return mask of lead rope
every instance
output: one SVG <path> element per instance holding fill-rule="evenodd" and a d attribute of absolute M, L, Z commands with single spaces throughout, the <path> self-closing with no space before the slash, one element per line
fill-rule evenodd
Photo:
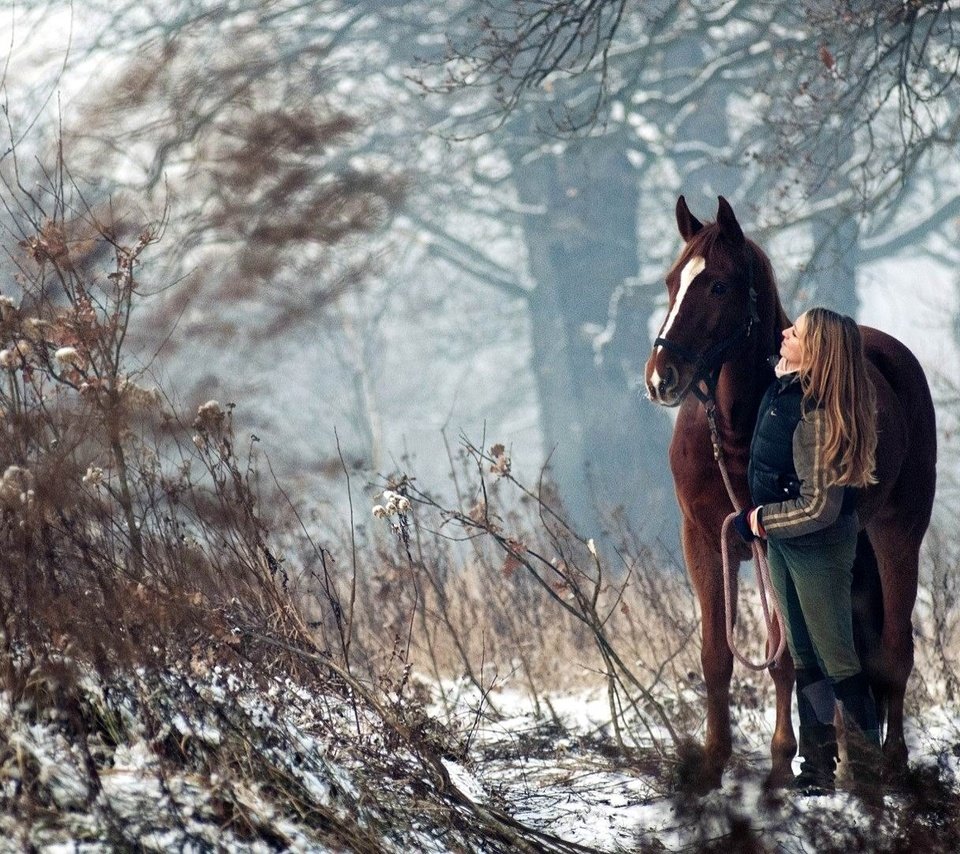
<path fill-rule="evenodd" d="M 711 399 L 705 406 L 713 448 L 714 457 L 718 464 L 726 490 L 734 509 L 723 521 L 721 529 L 721 548 L 723 568 L 725 623 L 727 643 L 733 655 L 745 666 L 758 672 L 778 664 L 786 645 L 786 635 L 783 616 L 774 594 L 773 599 L 772 615 L 767 599 L 767 589 L 772 589 L 768 562 L 758 540 L 751 542 L 758 588 L 767 632 L 767 649 L 775 623 L 779 631 L 779 643 L 773 655 L 759 664 L 751 662 L 736 646 L 733 635 L 734 621 L 729 553 L 729 531 L 731 523 L 741 509 L 731 484 L 726 466 L 717 424 L 715 404 Z"/>

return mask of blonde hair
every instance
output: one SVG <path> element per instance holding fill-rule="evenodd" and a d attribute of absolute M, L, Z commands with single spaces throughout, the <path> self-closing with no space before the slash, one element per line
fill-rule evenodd
<path fill-rule="evenodd" d="M 875 474 L 877 437 L 876 396 L 874 387 L 868 373 L 860 329 L 853 318 L 819 307 L 808 310 L 804 315 L 802 334 L 803 353 L 800 377 L 804 395 L 804 403 L 822 407 L 826 426 L 825 457 L 831 472 L 831 482 L 838 485 L 864 487 L 878 482 Z"/>

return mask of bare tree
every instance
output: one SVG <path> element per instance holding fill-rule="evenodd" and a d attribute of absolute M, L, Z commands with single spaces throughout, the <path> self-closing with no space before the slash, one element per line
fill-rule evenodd
<path fill-rule="evenodd" d="M 89 54 L 137 45 L 138 58 L 122 77 L 120 88 L 88 98 L 90 122 L 81 130 L 100 160 L 112 149 L 141 168 L 110 171 L 179 195 L 188 266 L 210 265 L 211 299 L 244 306 L 243 317 L 216 312 L 190 330 L 230 339 L 280 335 L 315 318 L 327 299 L 360 280 L 371 253 L 367 226 L 380 226 L 376 245 L 387 248 L 415 237 L 422 262 L 440 276 L 525 309 L 546 451 L 580 527 L 597 530 L 596 505 L 624 505 L 641 518 L 647 492 L 658 507 L 669 488 L 661 466 L 669 425 L 638 403 L 628 381 L 647 348 L 647 327 L 657 308 L 660 273 L 674 246 L 648 225 L 682 188 L 694 205 L 722 192 L 753 212 L 754 231 L 793 228 L 810 236 L 812 251 L 804 275 L 785 278 L 801 306 L 812 281 L 837 280 L 844 286 L 831 294 L 819 288 L 815 298 L 855 311 L 857 265 L 903 237 L 928 235 L 872 216 L 855 224 L 864 135 L 823 121 L 843 83 L 839 35 L 855 31 L 808 4 L 665 3 L 633 8 L 612 0 L 497 4 L 400 2 L 342 4 L 333 0 L 308 4 L 243 2 L 227 11 L 217 4 L 184 5 L 158 16 L 134 16 L 128 3 L 103 8 L 106 21 Z M 419 78 L 456 99 L 419 95 L 410 68 L 443 37 L 453 46 L 442 64 L 420 66 Z M 808 144 L 791 104 L 807 98 L 822 134 Z M 190 312 L 189 289 L 167 299 L 171 317 Z M 917 10 L 916 19 L 949 19 L 949 8 L 930 4 Z M 908 24 L 895 16 L 876 25 L 898 32 Z M 447 151 L 441 139 L 472 136 L 472 140 Z M 407 193 L 401 219 L 391 219 L 402 188 Z M 351 188 L 364 200 L 352 208 L 341 201 Z M 210 60 L 202 72 L 192 59 L 200 53 Z M 892 115 L 889 104 L 876 113 L 877 122 Z M 334 237 L 335 255 L 317 237 Z M 395 276 L 386 263 L 377 279 Z M 930 42 L 946 43 L 937 28 Z"/>

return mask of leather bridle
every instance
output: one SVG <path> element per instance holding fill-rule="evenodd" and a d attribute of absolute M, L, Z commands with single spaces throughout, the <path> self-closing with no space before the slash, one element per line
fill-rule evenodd
<path fill-rule="evenodd" d="M 713 401 L 720 372 L 723 365 L 727 360 L 729 352 L 740 342 L 749 339 L 754 325 L 760 321 L 757 304 L 758 297 L 754 282 L 754 263 L 752 254 L 747 248 L 748 266 L 748 315 L 733 333 L 698 354 L 688 348 L 661 337 L 656 337 L 653 347 L 660 346 L 694 366 L 694 374 L 689 389 L 702 403 L 706 404 Z M 701 390 L 701 383 L 706 387 Z"/>

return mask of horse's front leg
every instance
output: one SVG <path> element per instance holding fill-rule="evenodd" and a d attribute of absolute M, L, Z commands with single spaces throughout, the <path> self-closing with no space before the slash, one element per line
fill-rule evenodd
<path fill-rule="evenodd" d="M 707 789 L 719 787 L 724 769 L 732 752 L 730 709 L 730 687 L 733 659 L 726 637 L 722 562 L 716 540 L 709 540 L 686 522 L 683 540 L 685 557 L 690 577 L 698 597 L 701 613 L 701 662 L 707 695 L 707 707 L 705 753 L 697 787 Z M 736 607 L 736 585 L 734 576 L 731 583 L 732 607 Z"/>
<path fill-rule="evenodd" d="M 782 659 L 770 669 L 775 688 L 776 702 L 776 717 L 774 733 L 771 743 L 771 772 L 767 783 L 774 787 L 784 787 L 793 780 L 792 761 L 797 751 L 797 742 L 792 725 L 792 716 L 793 690 L 795 682 L 795 669 L 789 651 L 785 650 Z M 773 655 L 780 641 L 780 626 L 775 622 L 767 644 L 767 656 Z"/>

